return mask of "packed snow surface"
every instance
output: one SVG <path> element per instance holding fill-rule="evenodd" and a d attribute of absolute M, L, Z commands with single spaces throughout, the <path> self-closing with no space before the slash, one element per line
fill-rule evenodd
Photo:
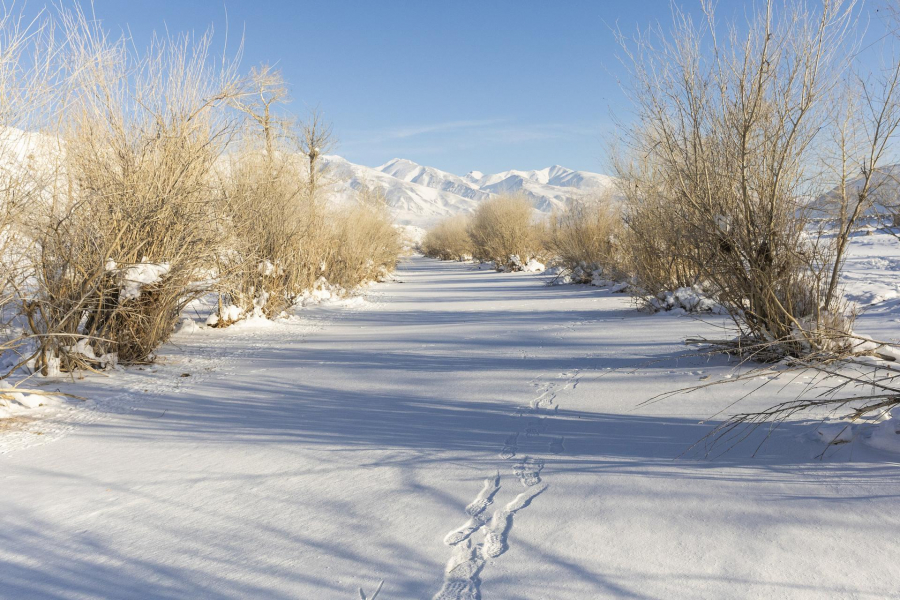
<path fill-rule="evenodd" d="M 216 598 L 357 599 L 383 585 L 378 599 L 783 598 L 897 598 L 899 575 L 900 488 L 893 418 L 847 434 L 831 419 L 792 420 L 773 431 L 756 431 L 745 443 L 707 458 L 704 445 L 690 449 L 731 411 L 757 409 L 796 395 L 804 380 L 774 372 L 741 384 L 712 387 L 670 400 L 641 404 L 657 394 L 734 373 L 734 363 L 686 355 L 683 337 L 718 333 L 724 317 L 661 316 L 638 312 L 627 297 L 593 286 L 547 286 L 552 274 L 506 273 L 415 257 L 403 261 L 393 281 L 372 287 L 364 298 L 330 303 L 323 296 L 291 318 L 209 330 L 190 318 L 162 351 L 158 363 L 72 383 L 62 378 L 31 380 L 28 385 L 77 394 L 31 419 L 0 420 L 0 597 L 12 599 L 118 598 Z M 895 312 L 863 314 L 857 328 L 882 334 Z M 747 391 L 766 387 L 732 407 Z"/>

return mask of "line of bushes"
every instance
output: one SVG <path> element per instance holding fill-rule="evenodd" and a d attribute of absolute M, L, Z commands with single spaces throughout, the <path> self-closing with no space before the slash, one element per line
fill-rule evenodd
<path fill-rule="evenodd" d="M 331 130 L 317 114 L 305 122 L 292 117 L 281 107 L 288 97 L 279 73 L 264 67 L 242 76 L 235 61 L 214 58 L 210 34 L 156 37 L 142 53 L 126 37 L 114 38 L 78 9 L 61 8 L 30 23 L 8 11 L 0 21 L 0 258 L 2 273 L 2 377 L 22 367 L 47 375 L 152 360 L 156 349 L 170 336 L 186 303 L 206 294 L 219 294 L 218 326 L 249 315 L 276 316 L 316 285 L 350 289 L 395 267 L 401 240 L 378 193 L 367 193 L 353 206 L 334 207 L 326 200 L 330 182 L 317 160 L 331 143 Z"/>
<path fill-rule="evenodd" d="M 852 63 L 848 32 L 859 17 L 854 4 L 837 0 L 822 4 L 761 2 L 720 39 L 712 4 L 703 3 L 706 19 L 699 24 L 676 8 L 671 33 L 656 26 L 629 39 L 620 34 L 623 63 L 630 73 L 627 91 L 637 113 L 631 123 L 620 128 L 611 155 L 617 182 L 617 202 L 576 203 L 542 223 L 529 222 L 524 200 L 514 214 L 496 214 L 494 207 L 511 203 L 507 198 L 485 202 L 463 227 L 459 221 L 439 225 L 426 240 L 425 253 L 442 258 L 472 257 L 509 267 L 508 255 L 524 252 L 551 259 L 587 281 L 595 270 L 627 281 L 637 297 L 651 307 L 663 307 L 674 291 L 689 289 L 710 297 L 732 317 L 740 335 L 725 346 L 767 360 L 816 356 L 826 358 L 854 351 L 853 310 L 842 296 L 839 278 L 853 230 L 879 196 L 879 187 L 892 180 L 880 171 L 900 125 L 900 60 L 892 59 L 883 68 L 868 74 Z M 823 228 L 821 216 L 831 218 L 831 227 Z"/>

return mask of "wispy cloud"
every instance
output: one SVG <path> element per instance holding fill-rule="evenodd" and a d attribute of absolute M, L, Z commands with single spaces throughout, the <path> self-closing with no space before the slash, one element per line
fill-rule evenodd
<path fill-rule="evenodd" d="M 454 134 L 475 129 L 479 130 L 511 122 L 511 118 L 494 118 L 490 119 L 446 121 L 435 123 L 388 129 L 359 131 L 355 135 L 351 131 L 350 139 L 343 145 L 366 145 L 382 143 L 391 140 L 403 140 L 431 135 Z"/>
<path fill-rule="evenodd" d="M 391 139 L 400 139 L 414 137 L 427 134 L 456 132 L 469 129 L 487 127 L 510 122 L 510 118 L 500 118 L 498 119 L 466 120 L 452 121 L 397 129 L 389 132 L 384 137 Z"/>

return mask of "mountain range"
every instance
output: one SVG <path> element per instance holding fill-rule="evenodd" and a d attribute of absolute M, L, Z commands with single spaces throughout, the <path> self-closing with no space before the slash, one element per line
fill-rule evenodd
<path fill-rule="evenodd" d="M 441 218 L 458 213 L 471 213 L 482 201 L 503 193 L 522 194 L 531 200 L 537 213 L 549 213 L 556 208 L 563 208 L 574 199 L 601 194 L 612 187 L 614 178 L 596 173 L 572 170 L 558 165 L 538 170 L 525 171 L 513 170 L 487 175 L 476 170 L 461 176 L 403 159 L 394 159 L 378 167 L 368 167 L 352 163 L 339 156 L 324 156 L 324 165 L 338 182 L 336 186 L 339 195 L 348 195 L 362 187 L 379 188 L 383 191 L 397 223 L 402 225 L 429 226 Z"/>

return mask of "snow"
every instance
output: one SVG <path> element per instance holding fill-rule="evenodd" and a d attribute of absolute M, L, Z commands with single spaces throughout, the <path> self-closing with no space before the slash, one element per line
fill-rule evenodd
<path fill-rule="evenodd" d="M 354 598 L 383 584 L 379 599 L 536 598 L 621 598 L 896 597 L 900 484 L 896 475 L 896 416 L 853 425 L 847 442 L 831 446 L 822 427 L 845 427 L 833 418 L 792 419 L 773 431 L 759 430 L 727 453 L 706 458 L 704 444 L 690 450 L 732 410 L 749 410 L 794 397 L 806 384 L 775 371 L 761 380 L 712 387 L 669 400 L 642 404 L 657 394 L 741 370 L 724 359 L 695 356 L 680 343 L 686 336 L 717 333 L 725 317 L 661 319 L 637 311 L 628 296 L 590 286 L 547 286 L 552 275 L 478 270 L 472 265 L 413 257 L 403 261 L 394 279 L 351 299 L 320 299 L 287 318 L 220 329 L 185 323 L 154 364 L 81 380 L 42 378 L 40 385 L 89 399 L 62 399 L 44 415 L 0 421 L 0 478 L 4 495 L 0 550 L 0 596 L 7 598 Z M 862 315 L 856 327 L 875 338 L 898 313 L 885 302 Z M 733 403 L 762 382 L 774 383 L 732 407 Z"/>
<path fill-rule="evenodd" d="M 117 276 L 120 284 L 119 302 L 139 298 L 144 286 L 155 284 L 162 280 L 171 270 L 169 263 L 151 263 L 145 257 L 142 262 L 121 267 L 113 259 L 108 259 L 105 265 L 105 270 Z"/>
<path fill-rule="evenodd" d="M 17 391 L 17 386 L 11 385 L 8 381 L 0 380 L 0 421 L 17 417 L 23 417 L 32 418 L 54 414 L 55 410 L 65 403 L 57 396 L 50 394 Z"/>
<path fill-rule="evenodd" d="M 335 185 L 336 197 L 346 200 L 364 186 L 382 188 L 395 220 L 398 224 L 429 227 L 441 218 L 460 213 L 464 214 L 474 211 L 481 202 L 500 193 L 519 193 L 529 198 L 534 205 L 537 216 L 545 216 L 555 209 L 562 209 L 573 199 L 593 195 L 612 189 L 615 180 L 611 177 L 585 171 L 575 171 L 558 165 L 535 171 L 509 171 L 487 175 L 475 170 L 462 177 L 405 159 L 396 158 L 378 167 L 368 167 L 354 164 L 339 156 L 323 156 L 322 161 L 324 168 L 343 182 Z"/>

